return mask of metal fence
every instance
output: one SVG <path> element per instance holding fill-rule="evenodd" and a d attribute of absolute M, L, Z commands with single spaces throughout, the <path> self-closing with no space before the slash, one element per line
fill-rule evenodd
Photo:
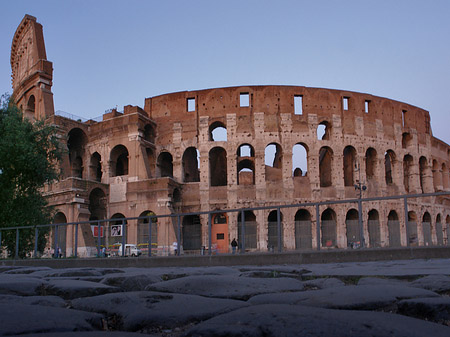
<path fill-rule="evenodd" d="M 434 232 L 430 222 L 410 221 L 408 217 L 408 199 L 450 195 L 450 191 L 436 193 L 326 201 L 320 202 L 198 212 L 161 215 L 152 214 L 147 216 L 96 220 L 72 223 L 63 223 L 22 227 L 0 228 L 0 252 L 3 258 L 18 257 L 21 232 L 34 230 L 34 249 L 27 250 L 27 257 L 36 258 L 136 256 L 160 256 L 190 254 L 211 254 L 232 253 L 231 238 L 228 232 L 227 218 L 235 217 L 238 246 L 239 252 L 264 251 L 302 250 L 344 248 L 342 242 L 346 242 L 349 249 L 394 247 L 407 246 L 425 246 L 450 244 L 450 224 L 436 221 Z M 380 220 L 363 219 L 362 215 L 364 203 L 376 201 L 388 202 L 393 200 L 402 201 L 405 223 L 397 219 L 389 219 L 386 223 L 385 235 L 387 242 L 382 240 Z M 339 204 L 358 204 L 357 221 L 354 214 L 341 225 L 324 208 Z M 289 208 L 295 208 L 302 211 L 315 209 L 315 216 L 303 213 L 291 221 L 283 219 L 282 211 Z M 257 220 L 254 211 L 258 211 L 271 210 L 271 218 L 261 224 Z M 3 237 L 15 235 L 15 247 L 1 246 Z M 47 243 L 44 249 L 38 245 L 39 232 L 46 232 Z M 294 237 L 286 237 L 287 226 Z M 261 229 L 265 225 L 265 234 L 261 234 Z M 83 244 L 79 245 L 81 235 Z M 289 240 L 290 247 L 284 242 Z M 158 233 L 162 228 L 165 233 Z M 134 235 L 132 241 L 130 231 Z M 321 206 L 324 211 L 320 213 Z"/>

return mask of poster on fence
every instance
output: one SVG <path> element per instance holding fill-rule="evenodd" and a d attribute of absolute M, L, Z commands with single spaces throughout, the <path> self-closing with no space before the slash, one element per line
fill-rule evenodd
<path fill-rule="evenodd" d="M 91 225 L 91 230 L 94 237 L 98 237 L 99 236 L 98 233 L 99 226 L 97 225 Z M 104 226 L 100 226 L 100 237 L 103 237 L 104 235 Z"/>
<path fill-rule="evenodd" d="M 112 225 L 111 228 L 111 236 L 114 237 L 122 236 L 122 225 Z"/>

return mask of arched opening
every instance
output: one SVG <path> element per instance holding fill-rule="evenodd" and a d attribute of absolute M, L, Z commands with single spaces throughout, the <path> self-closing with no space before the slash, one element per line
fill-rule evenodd
<path fill-rule="evenodd" d="M 280 145 L 276 143 L 272 143 L 267 145 L 265 149 L 265 177 L 266 181 L 278 181 L 282 179 L 282 150 Z"/>
<path fill-rule="evenodd" d="M 98 188 L 94 188 L 91 192 L 89 196 L 89 210 L 91 214 L 89 220 L 98 220 L 105 219 L 106 217 L 106 211 L 107 199 L 105 193 L 102 189 Z"/>
<path fill-rule="evenodd" d="M 366 176 L 367 180 L 375 179 L 376 178 L 377 166 L 377 153 L 375 149 L 373 148 L 368 148 L 366 152 L 365 162 L 366 164 Z"/>
<path fill-rule="evenodd" d="M 31 116 L 34 117 L 35 113 L 36 106 L 35 97 L 34 95 L 31 95 L 28 100 L 27 107 L 25 113 L 27 116 Z"/>
<path fill-rule="evenodd" d="M 343 155 L 343 160 L 344 182 L 344 186 L 351 186 L 353 187 L 355 182 L 354 179 L 354 173 L 356 166 L 356 151 L 353 146 L 348 146 L 344 148 Z"/>
<path fill-rule="evenodd" d="M 224 253 L 228 252 L 229 245 L 228 226 L 228 216 L 224 213 L 212 214 L 211 241 L 214 249 L 219 253 Z"/>
<path fill-rule="evenodd" d="M 331 131 L 331 125 L 330 123 L 326 121 L 323 121 L 318 125 L 317 130 L 317 139 L 320 140 L 328 140 L 330 139 Z"/>
<path fill-rule="evenodd" d="M 194 147 L 190 147 L 185 150 L 182 158 L 183 178 L 183 182 L 200 182 L 199 161 L 199 151 Z"/>
<path fill-rule="evenodd" d="M 255 214 L 251 211 L 244 211 L 244 223 L 245 231 L 244 229 L 245 236 L 244 240 L 246 249 L 257 249 L 257 225 L 256 218 Z M 242 242 L 242 232 L 241 211 L 238 214 L 238 224 L 237 222 L 238 230 L 238 238 L 239 242 Z"/>
<path fill-rule="evenodd" d="M 90 176 L 91 180 L 99 181 L 100 183 L 102 176 L 102 171 L 101 158 L 100 153 L 96 152 L 91 155 L 90 166 Z"/>
<path fill-rule="evenodd" d="M 161 152 L 158 157 L 157 162 L 157 176 L 161 178 L 164 177 L 173 177 L 173 160 L 172 155 L 168 152 Z"/>
<path fill-rule="evenodd" d="M 52 246 L 54 250 L 54 257 L 66 257 L 66 249 L 67 225 L 61 225 L 59 226 L 53 226 L 51 235 L 52 239 Z M 54 216 L 53 224 L 63 224 L 67 223 L 67 219 L 64 213 L 59 212 Z"/>
<path fill-rule="evenodd" d="M 436 219 L 436 232 L 437 244 L 439 245 L 444 245 L 443 230 L 441 218 L 441 214 L 437 214 Z"/>
<path fill-rule="evenodd" d="M 226 126 L 222 123 L 217 121 L 217 122 L 212 123 L 209 128 L 209 140 L 212 141 L 227 141 L 227 133 Z"/>
<path fill-rule="evenodd" d="M 182 229 L 182 243 L 184 251 L 197 251 L 201 250 L 202 244 L 202 232 L 200 218 L 198 215 L 188 215 L 183 218 Z"/>
<path fill-rule="evenodd" d="M 430 192 L 427 179 L 428 173 L 428 164 L 427 159 L 423 156 L 421 156 L 419 160 L 419 178 L 420 182 L 421 192 L 424 193 Z"/>
<path fill-rule="evenodd" d="M 395 158 L 395 154 L 392 150 L 388 150 L 385 154 L 385 181 L 387 185 L 392 185 L 393 183 L 393 175 Z"/>
<path fill-rule="evenodd" d="M 450 186 L 449 181 L 449 172 L 445 163 L 443 163 L 442 166 L 442 180 L 443 188 L 444 190 L 448 190 Z"/>
<path fill-rule="evenodd" d="M 408 133 L 403 133 L 402 136 L 402 148 L 405 149 L 409 147 L 411 145 L 412 141 L 412 136 Z"/>
<path fill-rule="evenodd" d="M 424 246 L 430 246 L 432 245 L 431 230 L 431 215 L 427 212 L 425 212 L 423 216 L 422 221 L 423 238 Z"/>
<path fill-rule="evenodd" d="M 237 154 L 237 185 L 255 185 L 255 177 L 254 156 L 255 158 L 254 150 L 252 146 L 248 144 L 244 144 L 238 147 Z"/>
<path fill-rule="evenodd" d="M 321 236 L 322 247 L 330 248 L 338 246 L 336 240 L 337 236 L 336 217 L 335 212 L 331 208 L 327 208 L 321 215 L 321 226 L 322 238 Z"/>
<path fill-rule="evenodd" d="M 322 147 L 319 152 L 319 167 L 320 183 L 320 187 L 328 187 L 332 185 L 332 173 L 333 157 L 333 153 L 330 147 Z"/>
<path fill-rule="evenodd" d="M 268 250 L 270 251 L 274 251 L 278 250 L 278 227 L 277 214 L 277 210 L 274 210 L 269 213 L 268 218 Z M 281 241 L 281 247 L 283 247 L 283 215 L 280 211 L 280 225 L 281 233 L 280 231 Z"/>
<path fill-rule="evenodd" d="M 220 147 L 215 147 L 210 150 L 209 155 L 210 180 L 210 186 L 227 186 L 227 155 L 226 150 Z"/>
<path fill-rule="evenodd" d="M 307 176 L 307 171 L 308 167 L 307 162 L 308 150 L 305 144 L 301 143 L 300 143 L 293 145 L 292 154 L 292 167 L 293 177 L 296 177 Z"/>
<path fill-rule="evenodd" d="M 109 227 L 106 231 L 106 235 L 105 240 L 106 238 L 105 246 L 111 249 L 118 249 L 121 244 L 123 240 L 123 236 L 127 237 L 127 221 L 123 219 L 126 217 L 121 213 L 116 213 L 111 217 L 111 221 L 109 223 Z M 127 252 L 127 247 L 125 247 L 125 255 L 131 255 L 131 248 L 129 247 Z"/>
<path fill-rule="evenodd" d="M 391 210 L 388 215 L 388 226 L 389 246 L 392 247 L 399 247 L 401 246 L 400 225 L 399 219 L 396 211 L 392 210 Z"/>
<path fill-rule="evenodd" d="M 85 147 L 88 140 L 86 134 L 82 130 L 78 128 L 73 128 L 68 134 L 67 143 L 69 155 L 69 160 L 71 172 L 71 177 L 83 178 L 83 164 L 85 151 Z"/>
<path fill-rule="evenodd" d="M 301 209 L 296 212 L 295 217 L 295 245 L 296 249 L 312 249 L 312 233 L 311 218 L 311 214 L 306 209 Z"/>
<path fill-rule="evenodd" d="M 112 150 L 110 156 L 111 177 L 128 175 L 128 152 L 127 148 L 123 145 L 116 145 Z"/>
<path fill-rule="evenodd" d="M 407 225 L 408 225 L 409 236 L 408 238 L 410 246 L 418 246 L 418 242 L 417 223 L 417 217 L 415 212 L 413 211 L 409 211 L 408 214 L 408 221 Z"/>
<path fill-rule="evenodd" d="M 406 193 L 408 193 L 412 191 L 413 168 L 413 157 L 409 154 L 404 156 L 403 164 L 404 182 L 404 186 Z"/>
<path fill-rule="evenodd" d="M 369 211 L 368 216 L 368 223 L 369 241 L 370 247 L 381 247 L 381 239 L 380 230 L 379 215 L 378 211 L 374 209 L 373 209 Z"/>
<path fill-rule="evenodd" d="M 152 210 L 146 210 L 140 214 L 137 224 L 137 230 L 138 234 L 137 241 L 139 247 L 142 251 L 143 255 L 147 255 L 149 246 L 150 238 L 150 231 L 151 229 L 151 241 L 152 255 L 156 255 L 156 250 L 153 253 L 153 250 L 158 248 L 157 231 L 157 218 L 152 218 L 151 227 L 150 229 L 150 217 L 156 215 Z"/>
<path fill-rule="evenodd" d="M 359 220 L 358 222 L 359 216 L 358 211 L 355 209 L 351 209 L 347 212 L 346 217 L 346 231 L 347 243 L 347 247 L 352 248 L 358 248 L 362 245 L 361 244 L 359 222 Z"/>
<path fill-rule="evenodd" d="M 433 160 L 433 170 L 432 168 L 433 174 L 433 179 L 434 189 L 436 192 L 440 190 L 442 187 L 442 174 L 441 174 L 439 165 L 437 161 L 438 160 Z"/>
<path fill-rule="evenodd" d="M 156 133 L 154 127 L 150 124 L 146 124 L 144 128 L 143 135 L 144 140 L 153 144 L 155 143 L 155 139 Z"/>

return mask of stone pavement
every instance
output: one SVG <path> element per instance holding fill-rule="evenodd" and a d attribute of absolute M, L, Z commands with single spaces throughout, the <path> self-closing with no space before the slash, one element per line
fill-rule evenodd
<path fill-rule="evenodd" d="M 47 267 L 28 267 L 6 266 L 0 267 L 0 335 L 41 336 L 187 336 L 439 336 L 450 337 L 450 259 L 431 259 L 296 265 L 130 268 L 77 268 L 55 269 Z"/>

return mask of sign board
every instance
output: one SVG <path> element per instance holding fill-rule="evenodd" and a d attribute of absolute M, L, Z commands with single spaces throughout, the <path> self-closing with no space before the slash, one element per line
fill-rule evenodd
<path fill-rule="evenodd" d="M 122 225 L 111 225 L 111 237 L 115 237 L 122 236 Z"/>
<path fill-rule="evenodd" d="M 96 225 L 91 225 L 91 230 L 94 237 L 98 237 L 98 229 L 99 227 Z M 100 237 L 104 237 L 104 226 L 100 226 L 100 233 Z"/>

